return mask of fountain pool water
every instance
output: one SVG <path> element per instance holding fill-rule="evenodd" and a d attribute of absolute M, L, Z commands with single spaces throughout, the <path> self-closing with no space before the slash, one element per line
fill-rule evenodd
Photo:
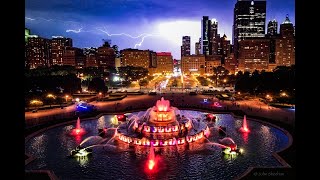
<path fill-rule="evenodd" d="M 205 116 L 207 113 L 199 111 L 171 109 L 173 114 L 179 112 L 180 117 L 173 116 L 177 119 L 172 120 L 166 116 L 157 116 L 156 106 L 146 111 L 134 112 L 127 115 L 127 119 L 137 116 L 138 127 L 131 125 L 128 132 L 125 130 L 127 121 L 119 122 L 119 127 L 114 127 L 111 120 L 115 115 L 106 115 L 102 118 L 83 120 L 80 124 L 88 131 L 81 138 L 83 148 L 92 148 L 92 156 L 80 158 L 67 158 L 68 153 L 79 145 L 74 136 L 68 135 L 73 125 L 61 125 L 42 132 L 29 139 L 25 145 L 25 151 L 37 159 L 25 166 L 25 170 L 34 170 L 45 169 L 52 170 L 58 178 L 63 179 L 170 179 L 233 179 L 241 175 L 250 167 L 282 167 L 281 163 L 276 160 L 272 154 L 286 147 L 290 138 L 281 130 L 269 125 L 247 119 L 250 129 L 250 133 L 243 133 L 239 132 L 243 122 L 243 118 L 236 118 L 229 114 L 213 114 L 220 120 L 213 123 L 216 128 L 208 128 Z M 228 152 L 228 148 L 224 143 L 233 142 L 244 151 L 242 156 L 234 156 L 222 155 L 222 151 Z M 178 132 L 184 122 L 190 122 L 189 120 L 181 121 L 181 119 L 188 119 L 192 117 L 199 117 L 199 122 L 196 118 L 188 131 L 184 133 L 177 132 L 173 126 L 178 125 Z M 114 128 L 114 136 L 98 137 L 98 130 L 102 124 L 107 128 Z M 218 126 L 226 127 L 229 140 L 223 140 L 224 136 L 218 135 Z M 132 142 L 124 141 L 121 136 L 132 137 Z M 169 121 L 171 126 L 171 132 L 165 132 Z M 208 132 L 200 138 L 195 135 L 201 132 Z M 142 137 L 140 143 L 136 144 L 135 138 L 139 139 L 138 136 Z M 149 128 L 142 128 L 144 122 L 144 127 L 149 126 L 151 132 L 143 132 Z M 155 118 L 162 120 L 159 125 Z M 158 127 L 156 132 L 152 133 L 155 129 L 150 127 Z M 193 142 L 187 143 L 191 138 Z M 197 140 L 193 141 L 194 135 Z M 147 120 L 142 120 L 144 116 Z M 137 131 L 133 131 L 134 126 Z"/>

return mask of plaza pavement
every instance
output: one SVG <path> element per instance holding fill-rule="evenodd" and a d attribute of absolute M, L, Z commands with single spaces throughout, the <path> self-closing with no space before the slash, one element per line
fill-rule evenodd
<path fill-rule="evenodd" d="M 212 108 L 214 102 L 218 102 L 223 106 L 220 108 L 215 108 L 212 110 L 214 113 L 214 109 L 235 110 L 240 110 L 244 111 L 247 115 L 263 117 L 283 122 L 290 125 L 294 125 L 295 119 L 295 114 L 294 110 L 283 109 L 281 108 L 271 107 L 261 102 L 257 99 L 237 101 L 235 103 L 231 101 L 221 101 L 209 95 L 197 95 L 193 96 L 185 93 L 164 93 L 166 94 L 150 95 L 130 95 L 122 100 L 107 102 L 90 102 L 90 104 L 95 105 L 98 111 L 103 112 L 119 112 L 127 110 L 131 108 L 134 109 L 145 109 L 154 106 L 157 100 L 158 100 L 163 96 L 165 99 L 172 100 L 171 105 L 176 107 L 185 106 L 196 106 L 206 108 Z M 35 113 L 29 112 L 25 112 L 25 121 L 32 119 L 40 118 L 44 118 L 48 116 L 55 116 L 63 114 L 68 114 L 75 112 L 76 107 L 73 105 L 62 109 L 58 108 L 45 110 L 40 110 Z M 208 99 L 208 103 L 204 103 L 204 99 Z"/>

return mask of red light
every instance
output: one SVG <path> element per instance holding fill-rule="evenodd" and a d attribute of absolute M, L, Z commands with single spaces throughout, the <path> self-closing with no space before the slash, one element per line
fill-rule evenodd
<path fill-rule="evenodd" d="M 124 118 L 126 116 L 122 115 L 117 115 L 118 120 L 120 120 Z"/>
<path fill-rule="evenodd" d="M 152 170 L 154 168 L 155 164 L 154 160 L 149 160 L 148 162 L 148 166 L 149 170 Z"/>
<path fill-rule="evenodd" d="M 157 54 L 156 52 L 157 56 L 171 56 L 171 52 L 157 52 Z"/>
<path fill-rule="evenodd" d="M 76 134 L 79 134 L 80 133 L 80 129 L 76 129 Z"/>

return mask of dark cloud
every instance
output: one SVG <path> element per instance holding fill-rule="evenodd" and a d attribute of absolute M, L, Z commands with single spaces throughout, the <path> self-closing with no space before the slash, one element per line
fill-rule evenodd
<path fill-rule="evenodd" d="M 96 27 L 107 26 L 108 31 L 112 33 L 119 33 L 123 32 L 135 35 L 143 33 L 149 33 L 151 26 L 155 26 L 157 22 L 163 22 L 177 20 L 201 21 L 202 16 L 208 15 L 211 18 L 216 18 L 219 23 L 219 34 L 226 34 L 230 40 L 232 36 L 233 10 L 236 0 L 45 0 L 26 0 L 26 16 L 35 20 L 26 20 L 26 25 L 33 32 L 42 36 L 47 37 L 54 35 L 62 35 L 74 38 L 74 45 L 81 47 L 87 46 L 92 42 L 92 46 L 101 45 L 101 39 L 107 36 L 97 32 Z M 282 23 L 287 13 L 290 15 L 290 20 L 295 24 L 294 0 L 267 0 L 267 20 L 275 19 Z M 156 50 L 171 49 L 175 57 L 179 59 L 180 46 L 176 44 L 174 45 L 166 43 L 166 41 L 160 38 L 145 38 L 145 45 L 149 45 Z M 122 37 L 112 37 L 114 43 L 117 43 L 122 49 L 135 44 L 138 40 Z M 66 33 L 66 29 L 78 29 L 81 28 L 90 32 L 76 34 L 74 33 Z M 145 46 L 141 46 L 141 48 L 150 48 Z M 193 38 L 198 40 L 198 37 Z"/>

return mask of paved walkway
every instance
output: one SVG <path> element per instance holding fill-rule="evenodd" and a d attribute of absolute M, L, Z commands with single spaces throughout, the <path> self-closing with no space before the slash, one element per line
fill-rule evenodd
<path fill-rule="evenodd" d="M 116 111 L 118 112 L 127 110 L 131 108 L 134 109 L 146 108 L 154 106 L 157 100 L 164 96 L 164 98 L 172 101 L 171 105 L 176 107 L 187 106 L 195 106 L 207 108 L 213 108 L 213 112 L 215 109 L 232 110 L 240 110 L 244 111 L 248 115 L 264 117 L 275 120 L 283 122 L 289 124 L 294 125 L 295 119 L 295 114 L 294 110 L 290 110 L 279 108 L 271 107 L 261 102 L 257 99 L 250 100 L 246 100 L 234 102 L 230 101 L 220 101 L 207 95 L 200 95 L 192 96 L 188 94 L 178 93 L 170 93 L 166 94 L 159 94 L 154 96 L 150 95 L 130 95 L 122 100 L 110 102 L 96 102 L 96 101 L 89 103 L 96 106 L 99 111 L 108 112 L 112 112 Z M 57 108 L 59 109 L 40 110 L 36 113 L 28 112 L 25 113 L 25 120 L 27 121 L 31 119 L 44 118 L 50 116 L 58 116 L 63 117 L 62 114 L 69 114 L 75 112 L 75 105 L 69 106 L 63 109 Z M 213 107 L 213 102 L 219 102 L 222 106 L 221 108 Z M 204 99 L 208 99 L 208 103 L 204 103 Z"/>

